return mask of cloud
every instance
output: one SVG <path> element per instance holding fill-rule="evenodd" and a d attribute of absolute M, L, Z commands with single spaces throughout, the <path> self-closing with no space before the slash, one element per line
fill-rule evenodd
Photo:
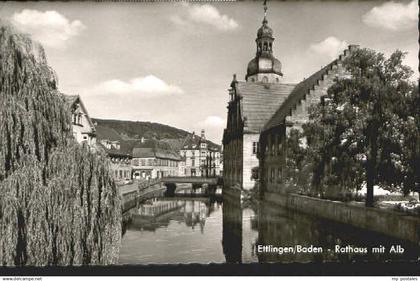
<path fill-rule="evenodd" d="M 222 137 L 224 127 L 225 128 L 226 124 L 226 120 L 218 116 L 210 115 L 212 116 L 208 116 L 203 120 L 197 123 L 194 127 L 197 131 L 201 131 L 201 129 L 205 129 L 207 139 L 209 139 L 219 144 Z"/>
<path fill-rule="evenodd" d="M 226 124 L 226 121 L 222 118 L 218 116 L 207 116 L 205 120 L 200 122 L 199 121 L 199 126 L 202 127 L 223 128 L 224 128 Z"/>
<path fill-rule="evenodd" d="M 59 48 L 65 47 L 66 43 L 72 38 L 80 34 L 80 32 L 86 28 L 81 21 L 77 20 L 71 21 L 56 11 L 48 11 L 42 12 L 35 10 L 24 9 L 21 12 L 13 14 L 11 21 L 20 31 L 31 34 L 34 39 L 38 41 L 46 47 Z"/>
<path fill-rule="evenodd" d="M 413 0 L 412 2 L 406 4 L 402 3 L 391 2 L 387 2 L 379 6 L 373 8 L 362 17 L 362 21 L 369 26 L 394 31 L 404 30 L 412 28 L 416 26 L 418 19 L 418 14 L 419 12 L 417 2 Z"/>
<path fill-rule="evenodd" d="M 347 48 L 347 42 L 345 41 L 340 40 L 335 37 L 331 36 L 318 43 L 311 44 L 309 48 L 309 51 L 321 55 L 327 56 L 331 59 L 335 59 L 343 50 Z"/>
<path fill-rule="evenodd" d="M 189 25 L 204 24 L 215 28 L 221 31 L 229 31 L 237 29 L 239 25 L 235 20 L 231 18 L 226 15 L 221 14 L 218 9 L 213 6 L 209 4 L 202 4 L 204 5 L 197 4 L 193 4 L 183 3 L 183 5 L 187 10 L 187 14 L 183 16 L 175 15 L 170 18 L 175 24 L 184 26 Z"/>
<path fill-rule="evenodd" d="M 169 85 L 164 81 L 153 75 L 147 75 L 149 76 L 133 78 L 127 82 L 117 79 L 105 81 L 95 86 L 92 90 L 93 94 L 102 95 L 135 95 L 138 97 L 146 98 L 150 98 L 173 95 L 183 94 L 183 90 L 179 87 L 174 85 Z"/>

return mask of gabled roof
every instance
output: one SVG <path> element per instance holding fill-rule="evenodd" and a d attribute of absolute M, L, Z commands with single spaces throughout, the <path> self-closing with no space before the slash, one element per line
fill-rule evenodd
<path fill-rule="evenodd" d="M 65 101 L 68 106 L 72 111 L 74 110 L 73 106 L 77 103 L 79 104 L 83 111 L 86 115 L 88 121 L 93 131 L 94 130 L 95 132 L 95 126 L 89 115 L 87 110 L 82 101 L 79 95 L 67 95 L 63 94 Z"/>
<path fill-rule="evenodd" d="M 118 132 L 112 128 L 107 127 L 105 126 L 99 125 L 96 127 L 97 139 L 100 140 L 121 141 L 122 139 Z"/>
<path fill-rule="evenodd" d="M 79 96 L 77 95 L 65 95 L 63 94 L 65 100 L 68 105 L 71 106 L 78 100 Z"/>
<path fill-rule="evenodd" d="M 326 66 L 298 84 L 296 86 L 291 93 L 287 98 L 279 107 L 274 114 L 270 119 L 265 125 L 263 130 L 267 130 L 276 126 L 283 123 L 286 116 L 290 115 L 291 110 L 311 91 L 319 82 L 319 81 L 324 79 L 324 75 L 328 74 L 328 73 L 338 62 L 343 60 L 352 50 L 358 49 L 358 45 L 350 45 L 339 58 L 333 61 Z"/>
<path fill-rule="evenodd" d="M 247 132 L 259 133 L 261 131 L 265 124 L 293 90 L 296 84 L 265 83 L 257 82 L 237 82 L 235 85 L 236 92 L 241 98 L 240 105 L 241 103 L 242 116 L 244 120 L 244 131 Z"/>
<path fill-rule="evenodd" d="M 200 149 L 200 145 L 201 139 L 199 136 L 195 135 L 187 135 L 184 140 L 180 149 L 186 149 L 188 150 L 195 149 L 193 150 L 198 149 L 196 150 Z"/>

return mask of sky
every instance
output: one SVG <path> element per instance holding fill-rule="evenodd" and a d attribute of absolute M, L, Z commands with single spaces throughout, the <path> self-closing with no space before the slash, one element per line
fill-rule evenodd
<path fill-rule="evenodd" d="M 69 95 L 80 95 L 91 117 L 113 119 L 157 122 L 196 132 L 205 129 L 207 138 L 220 144 L 226 121 L 227 113 L 228 89 L 234 73 L 244 81 L 248 62 L 256 55 L 255 41 L 257 30 L 261 25 L 264 14 L 262 1 L 242 1 L 238 2 L 31 2 L 0 2 L 0 18 L 15 26 L 20 31 L 29 34 L 44 46 L 49 64 L 57 73 L 60 91 Z M 274 55 L 282 62 L 283 83 L 298 83 L 333 60 L 351 43 L 382 52 L 387 56 L 397 49 L 408 52 L 404 62 L 415 70 L 414 80 L 418 77 L 418 6 L 416 1 L 268 1 L 267 20 L 274 33 Z"/>

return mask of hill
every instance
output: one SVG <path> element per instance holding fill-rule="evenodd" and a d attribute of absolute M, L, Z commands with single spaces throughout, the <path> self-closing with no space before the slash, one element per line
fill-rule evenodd
<path fill-rule="evenodd" d="M 133 142 L 133 145 L 138 142 L 141 138 L 161 140 L 169 143 L 175 147 L 179 146 L 187 136 L 192 136 L 192 133 L 181 129 L 159 123 L 139 121 L 111 120 L 92 118 L 92 121 L 103 131 L 107 129 L 108 132 L 113 131 L 118 133 L 122 140 L 127 141 L 127 143 Z M 220 149 L 220 146 L 210 141 L 206 141 L 212 146 Z"/>
<path fill-rule="evenodd" d="M 177 139 L 181 138 L 185 138 L 190 133 L 188 132 L 177 128 L 162 124 L 158 123 L 138 121 L 111 120 L 109 120 L 92 118 L 93 122 L 95 122 L 99 125 L 113 129 L 118 132 L 122 139 L 126 140 L 131 139 L 140 139 L 143 137 L 147 139 L 156 138 L 156 139 L 171 138 Z"/>

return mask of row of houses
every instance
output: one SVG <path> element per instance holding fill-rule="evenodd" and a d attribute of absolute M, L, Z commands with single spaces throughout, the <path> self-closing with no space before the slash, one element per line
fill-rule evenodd
<path fill-rule="evenodd" d="M 113 174 L 116 181 L 121 182 L 133 179 L 151 179 L 172 176 L 196 176 L 200 177 L 219 176 L 222 171 L 222 158 L 220 147 L 206 140 L 205 131 L 202 129 L 200 137 L 194 134 L 186 136 L 184 140 L 172 139 L 166 139 L 162 140 L 152 139 L 122 139 L 118 132 L 111 128 L 95 124 L 90 117 L 80 97 L 65 95 L 66 101 L 72 113 L 72 119 L 73 133 L 75 140 L 81 143 L 85 143 L 95 149 L 104 151 L 109 157 Z"/>
<path fill-rule="evenodd" d="M 226 187 L 239 185 L 246 190 L 256 187 L 256 177 L 260 182 L 260 191 L 265 194 L 280 192 L 283 187 L 285 160 L 285 139 L 292 128 L 302 130 L 302 124 L 309 121 L 309 115 L 308 110 L 311 105 L 320 103 L 323 96 L 327 94 L 327 90 L 334 82 L 336 78 L 348 75 L 343 66 L 343 60 L 351 54 L 354 50 L 358 49 L 358 45 L 350 45 L 338 58 L 297 84 L 283 83 L 282 63 L 273 56 L 273 30 L 268 26 L 268 22 L 265 15 L 262 24 L 257 32 L 256 45 L 256 55 L 248 64 L 245 81 L 238 81 L 235 74 L 230 86 L 229 93 L 227 124 L 223 136 L 224 168 L 224 183 Z"/>

